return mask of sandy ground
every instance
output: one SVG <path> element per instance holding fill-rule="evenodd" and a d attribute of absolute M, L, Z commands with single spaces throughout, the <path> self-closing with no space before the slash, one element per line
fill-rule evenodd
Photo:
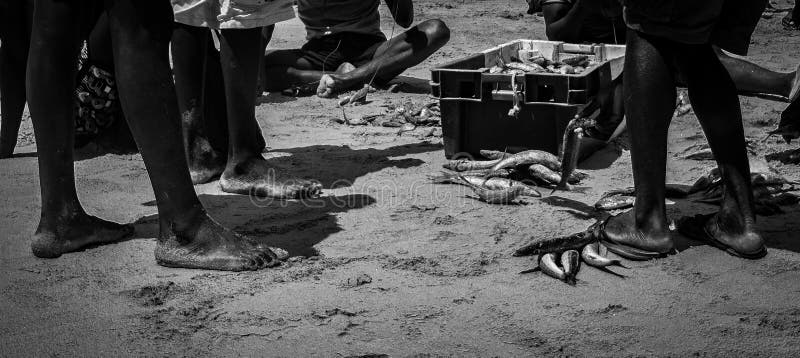
<path fill-rule="evenodd" d="M 575 288 L 539 274 L 518 275 L 533 264 L 530 258 L 511 258 L 513 249 L 530 241 L 580 231 L 594 221 L 591 206 L 603 191 L 631 185 L 630 153 L 623 149 L 614 161 L 594 159 L 583 167 L 591 176 L 579 190 L 533 201 L 527 206 L 492 206 L 467 198 L 467 188 L 429 185 L 427 175 L 439 171 L 444 160 L 440 137 L 426 137 L 423 130 L 398 136 L 394 128 L 348 127 L 330 122 L 340 114 L 333 100 L 263 96 L 256 113 L 271 149 L 270 160 L 293 176 L 317 178 L 325 185 L 325 196 L 314 202 L 269 202 L 221 193 L 216 182 L 195 188 L 209 211 L 225 225 L 301 256 L 278 268 L 252 273 L 230 273 L 162 268 L 153 262 L 157 215 L 146 172 L 139 155 L 97 155 L 84 150 L 75 164 L 81 200 L 89 211 L 120 222 L 136 222 L 136 237 L 118 244 L 92 248 L 52 260 L 34 259 L 28 246 L 40 212 L 36 152 L 29 118 L 25 119 L 16 158 L 2 160 L 0 179 L 0 271 L 0 356 L 273 356 L 368 357 L 503 356 L 757 356 L 788 357 L 800 355 L 800 240 L 800 210 L 790 207 L 785 214 L 759 219 L 759 228 L 768 241 L 769 256 L 756 262 L 734 258 L 714 248 L 694 244 L 677 255 L 655 261 L 634 263 L 625 280 L 586 267 L 581 271 Z M 386 104 L 427 103 L 426 84 L 431 66 L 516 38 L 544 38 L 542 19 L 525 14 L 522 0 L 450 1 L 417 1 L 417 19 L 442 17 L 454 32 L 449 44 L 427 61 L 407 72 L 405 93 L 378 92 L 353 113 L 382 113 Z M 771 69 L 789 71 L 797 64 L 800 36 L 780 28 L 780 14 L 760 22 L 750 56 Z M 669 182 L 690 183 L 714 164 L 678 159 L 673 154 L 704 140 L 693 113 L 675 120 L 670 135 Z M 758 99 L 741 98 L 747 135 L 757 140 L 774 125 L 785 104 Z M 298 21 L 279 24 L 272 47 L 290 47 L 302 44 L 304 33 Z M 714 208 L 681 201 L 669 208 L 672 217 L 710 211 Z M 773 138 L 757 146 L 759 156 L 792 148 Z M 797 179 L 798 166 L 770 162 L 782 174 Z"/>

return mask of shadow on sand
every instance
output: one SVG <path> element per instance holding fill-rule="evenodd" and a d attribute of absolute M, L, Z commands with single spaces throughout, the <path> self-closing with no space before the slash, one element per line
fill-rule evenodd
<path fill-rule="evenodd" d="M 319 254 L 314 246 L 331 235 L 343 230 L 338 222 L 336 214 L 351 210 L 364 208 L 376 203 L 375 199 L 369 195 L 357 194 L 321 197 L 316 199 L 296 200 L 269 200 L 261 198 L 254 198 L 244 195 L 207 195 L 200 195 L 201 200 L 211 216 L 224 226 L 254 239 L 269 246 L 281 248 L 288 251 L 291 256 L 311 256 Z M 158 237 L 158 215 L 151 215 L 136 221 L 136 237 Z"/>

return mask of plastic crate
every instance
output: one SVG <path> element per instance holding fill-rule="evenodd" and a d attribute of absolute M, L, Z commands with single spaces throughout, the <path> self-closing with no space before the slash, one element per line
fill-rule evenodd
<path fill-rule="evenodd" d="M 442 118 L 443 138 L 446 157 L 463 156 L 479 156 L 480 149 L 507 150 L 513 152 L 528 149 L 536 149 L 557 153 L 566 124 L 577 114 L 589 110 L 599 93 L 610 86 L 612 80 L 621 73 L 625 46 L 611 45 L 581 45 L 550 41 L 526 40 L 516 40 L 432 69 L 431 91 L 433 96 L 439 99 Z M 499 74 L 489 74 L 487 69 L 498 64 L 510 62 L 517 57 L 520 50 L 535 50 L 549 60 L 554 61 L 578 55 L 586 55 L 600 63 L 579 74 L 567 75 L 548 73 L 527 73 L 523 75 Z M 515 116 L 510 116 L 509 111 L 517 101 L 521 110 Z"/>

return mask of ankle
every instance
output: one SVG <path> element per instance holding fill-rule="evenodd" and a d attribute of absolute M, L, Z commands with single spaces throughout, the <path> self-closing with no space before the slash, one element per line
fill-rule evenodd
<path fill-rule="evenodd" d="M 166 218 L 160 222 L 162 234 L 162 238 L 177 237 L 181 238 L 192 237 L 200 227 L 202 222 L 209 218 L 204 208 L 198 204 L 198 205 L 190 208 L 190 209 L 182 211 L 170 218 Z"/>

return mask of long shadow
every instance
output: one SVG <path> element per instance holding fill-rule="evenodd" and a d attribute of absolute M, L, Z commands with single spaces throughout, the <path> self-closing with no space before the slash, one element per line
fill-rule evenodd
<path fill-rule="evenodd" d="M 756 225 L 756 230 L 762 235 L 768 248 L 781 249 L 800 253 L 800 217 L 800 205 L 781 207 L 785 213 L 768 216 L 757 216 Z M 668 215 L 677 222 L 683 217 L 689 217 L 699 214 L 708 214 L 717 212 L 719 210 L 718 206 L 692 202 L 691 197 L 687 199 L 675 200 L 675 205 L 669 209 L 670 213 Z M 677 248 L 681 251 L 689 247 L 703 245 L 707 245 L 707 242 L 700 241 L 695 238 L 690 238 L 680 234 L 674 236 Z"/>
<path fill-rule="evenodd" d="M 269 163 L 288 176 L 314 179 L 320 182 L 326 188 L 348 187 L 359 177 L 388 168 L 409 168 L 425 164 L 423 160 L 412 158 L 391 159 L 397 157 L 441 150 L 443 145 L 422 142 L 380 149 L 373 148 L 353 149 L 348 146 L 319 145 L 277 150 L 273 153 L 289 153 L 291 156 L 279 156 L 268 159 Z"/>
<path fill-rule="evenodd" d="M 313 246 L 335 233 L 342 231 L 335 214 L 376 204 L 376 200 L 372 196 L 361 194 L 323 197 L 314 199 L 283 201 L 254 198 L 244 195 L 209 195 L 203 194 L 200 198 L 210 215 L 222 225 L 272 247 L 278 247 L 288 251 L 291 256 L 311 256 L 320 254 Z M 136 237 L 158 237 L 158 215 L 151 215 L 136 221 Z"/>

